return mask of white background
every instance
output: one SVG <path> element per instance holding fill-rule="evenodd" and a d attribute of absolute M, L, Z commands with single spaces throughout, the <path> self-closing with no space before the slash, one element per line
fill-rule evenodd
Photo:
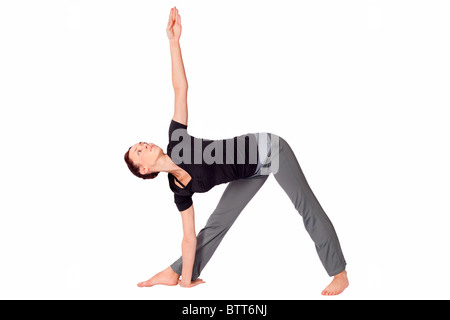
<path fill-rule="evenodd" d="M 449 171 L 450 44 L 450 6 L 447 1 L 159 1 L 1 1 L 0 8 L 0 122 L 1 143 L 0 299 L 449 299 Z M 170 8 L 179 8 L 183 29 L 180 42 L 188 81 L 189 130 L 192 135 L 212 139 L 228 138 L 250 132 L 273 132 L 285 138 L 294 150 L 309 183 L 336 228 L 348 265 L 350 288 L 338 298 L 321 297 L 320 292 L 330 281 L 297 212 L 272 176 L 244 210 L 201 275 L 207 283 L 192 289 L 176 287 L 136 288 L 136 284 L 169 266 L 181 253 L 182 224 L 164 172 L 154 181 L 139 180 L 128 171 L 122 156 L 136 142 L 148 140 L 166 149 L 168 127 L 174 110 L 169 46 L 165 30 Z M 207 193 L 194 195 L 197 231 L 201 230 L 227 185 L 218 185 Z"/>

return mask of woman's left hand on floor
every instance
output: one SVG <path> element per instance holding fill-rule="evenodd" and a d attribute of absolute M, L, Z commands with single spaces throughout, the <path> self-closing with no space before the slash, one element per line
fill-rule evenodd
<path fill-rule="evenodd" d="M 195 280 L 190 282 L 189 284 L 185 284 L 181 281 L 183 280 L 179 280 L 178 284 L 182 287 L 185 288 L 191 288 L 203 283 L 205 283 L 205 281 L 202 281 L 204 280 L 198 278 L 198 279 Z"/>

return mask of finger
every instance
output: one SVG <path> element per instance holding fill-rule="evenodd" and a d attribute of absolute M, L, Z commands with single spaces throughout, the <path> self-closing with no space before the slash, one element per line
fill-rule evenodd
<path fill-rule="evenodd" d="M 171 27 L 171 26 L 173 23 L 173 9 L 171 9 L 169 16 L 169 18 L 167 28 Z"/>
<path fill-rule="evenodd" d="M 201 279 L 196 279 L 194 283 L 192 284 L 196 286 L 197 285 L 199 285 L 204 283 L 206 282 Z"/>

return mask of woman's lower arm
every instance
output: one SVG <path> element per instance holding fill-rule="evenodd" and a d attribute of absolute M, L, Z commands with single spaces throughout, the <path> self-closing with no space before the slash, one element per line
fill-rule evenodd
<path fill-rule="evenodd" d="M 195 235 L 194 237 L 184 237 L 182 243 L 182 277 L 181 281 L 183 286 L 189 286 L 192 278 L 193 268 L 195 258 L 196 249 L 197 241 Z"/>
<path fill-rule="evenodd" d="M 183 62 L 182 58 L 180 45 L 178 41 L 170 41 L 170 47 L 172 66 L 172 81 L 174 90 L 183 89 L 187 89 L 188 85 Z"/>

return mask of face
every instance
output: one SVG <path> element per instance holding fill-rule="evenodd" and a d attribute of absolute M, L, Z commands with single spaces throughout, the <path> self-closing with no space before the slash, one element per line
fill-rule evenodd
<path fill-rule="evenodd" d="M 140 174 L 146 174 L 154 172 L 152 169 L 155 165 L 157 160 L 160 156 L 164 154 L 162 149 L 151 143 L 141 142 L 132 146 L 129 152 L 129 157 L 132 162 L 140 166 Z"/>

